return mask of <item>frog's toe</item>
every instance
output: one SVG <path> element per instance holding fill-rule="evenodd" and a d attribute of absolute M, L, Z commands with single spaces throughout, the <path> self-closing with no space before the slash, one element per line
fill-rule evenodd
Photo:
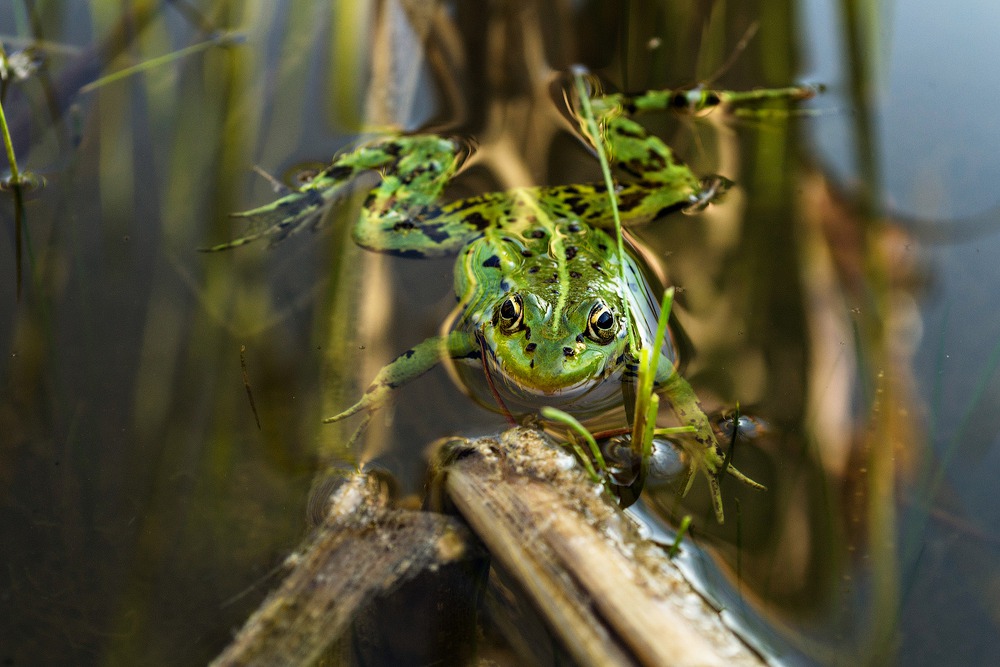
<path fill-rule="evenodd" d="M 334 423 L 345 419 L 365 410 L 367 407 L 363 400 L 356 403 L 345 410 L 333 416 L 329 417 L 323 419 L 323 423 Z"/>
<path fill-rule="evenodd" d="M 682 486 L 682 495 L 686 495 L 693 483 L 696 471 L 703 473 L 708 483 L 714 512 L 719 525 L 724 523 L 724 515 L 720 481 L 723 472 L 722 467 L 723 463 L 719 460 L 717 452 L 712 448 L 707 448 L 699 455 L 694 453 L 691 457 L 691 462 Z M 727 465 L 724 472 L 729 474 L 750 487 L 760 490 L 766 490 L 766 487 L 750 478 L 731 465 Z"/>
<path fill-rule="evenodd" d="M 734 477 L 743 483 L 753 488 L 760 490 L 766 490 L 766 486 L 763 485 L 750 478 L 731 465 L 727 465 L 725 472 Z"/>
<path fill-rule="evenodd" d="M 715 515 L 717 521 L 720 525 L 724 523 L 724 517 L 723 504 L 720 484 L 718 476 L 708 473 L 707 477 L 709 484 L 713 508 Z"/>

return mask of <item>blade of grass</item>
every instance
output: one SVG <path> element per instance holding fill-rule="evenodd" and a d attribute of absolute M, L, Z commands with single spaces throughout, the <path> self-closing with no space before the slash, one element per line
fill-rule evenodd
<path fill-rule="evenodd" d="M 562 423 L 570 428 L 584 439 L 587 443 L 595 460 L 602 471 L 608 469 L 605 460 L 592 434 L 577 420 L 572 416 L 565 412 L 556 408 L 548 406 L 542 408 L 541 413 L 545 418 Z M 585 465 L 590 462 L 586 461 Z"/>
<path fill-rule="evenodd" d="M 587 124 L 587 131 L 592 139 L 601 168 L 605 186 L 607 191 L 616 233 L 620 288 L 623 292 L 628 289 L 624 246 L 621 221 L 615 189 L 615 185 L 611 174 L 610 167 L 601 133 L 593 113 L 589 92 L 585 80 L 586 70 L 580 66 L 574 66 L 572 70 L 572 74 L 584 119 Z M 638 349 L 632 322 L 628 322 L 628 327 L 631 349 Z"/>
<path fill-rule="evenodd" d="M 0 101 L 0 130 L 11 171 L 11 177 L 8 182 L 15 187 L 21 186 L 21 176 L 18 167 L 15 153 L 11 136 L 3 108 L 2 101 Z M 6 60 L 6 54 L 2 52 L 1 56 Z"/>
<path fill-rule="evenodd" d="M 173 62 L 216 46 L 225 47 L 241 43 L 244 39 L 242 34 L 229 32 L 222 32 L 207 40 L 123 69 L 98 79 L 84 86 L 80 90 L 81 94 L 89 93 L 99 88 L 126 78 Z"/>

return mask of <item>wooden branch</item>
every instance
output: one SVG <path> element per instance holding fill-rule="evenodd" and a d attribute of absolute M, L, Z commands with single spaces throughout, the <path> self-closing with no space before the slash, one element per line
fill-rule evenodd
<path fill-rule="evenodd" d="M 642 539 L 634 525 L 581 469 L 571 455 L 535 430 L 515 429 L 494 438 L 478 439 L 451 456 L 458 460 L 448 469 L 445 487 L 450 498 L 491 553 L 492 558 L 520 583 L 574 660 L 581 665 L 763 665 L 762 661 L 723 624 L 717 612 L 691 588 L 660 547 Z"/>
<path fill-rule="evenodd" d="M 466 527 L 457 519 L 438 514 L 389 509 L 378 481 L 373 477 L 357 473 L 346 479 L 333 493 L 326 517 L 301 550 L 287 559 L 291 571 L 280 587 L 267 598 L 239 632 L 234 640 L 212 664 L 216 666 L 270 665 L 281 666 L 310 665 L 343 635 L 372 600 L 391 591 L 420 574 L 444 565 L 482 556 Z"/>

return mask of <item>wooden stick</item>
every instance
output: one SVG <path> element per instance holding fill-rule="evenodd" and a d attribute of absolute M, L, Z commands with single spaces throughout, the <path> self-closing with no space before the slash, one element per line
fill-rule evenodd
<path fill-rule="evenodd" d="M 518 580 L 574 660 L 580 665 L 763 665 L 762 661 L 723 624 L 717 612 L 691 588 L 660 547 L 640 538 L 635 526 L 601 491 L 601 486 L 588 479 L 571 455 L 534 430 L 514 429 L 496 438 L 484 438 L 470 443 L 447 473 L 446 490 L 456 506 L 488 548 L 496 566 L 501 566 Z"/>

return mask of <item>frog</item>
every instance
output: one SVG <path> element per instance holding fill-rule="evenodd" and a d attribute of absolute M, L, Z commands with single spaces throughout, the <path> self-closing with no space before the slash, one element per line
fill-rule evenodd
<path fill-rule="evenodd" d="M 266 205 L 234 215 L 251 221 L 257 232 L 205 250 L 228 250 L 263 238 L 275 243 L 302 229 L 319 225 L 329 208 L 346 197 L 365 173 L 376 172 L 379 180 L 368 191 L 351 237 L 366 250 L 407 258 L 454 257 L 453 284 L 457 304 L 441 334 L 419 342 L 382 367 L 357 401 L 323 422 L 332 423 L 363 414 L 360 433 L 374 414 L 388 402 L 395 390 L 445 362 L 464 382 L 484 378 L 498 410 L 511 416 L 511 409 L 534 412 L 551 405 L 584 421 L 624 406 L 628 420 L 633 416 L 639 353 L 651 344 L 660 307 L 629 230 L 681 212 L 696 212 L 717 201 L 732 183 L 722 175 L 697 176 L 663 140 L 648 131 L 635 117 L 644 112 L 675 109 L 698 115 L 722 106 L 772 99 L 803 100 L 816 94 L 812 86 L 738 92 L 697 89 L 598 94 L 588 97 L 589 119 L 572 108 L 570 114 L 579 124 L 579 135 L 593 153 L 603 151 L 615 171 L 616 180 L 583 184 L 526 186 L 443 201 L 442 194 L 473 152 L 469 140 L 435 133 L 390 133 L 343 152 L 305 184 Z M 682 374 L 676 347 L 669 337 L 658 352 L 654 388 L 689 434 L 676 440 L 689 464 L 684 494 L 697 472 L 707 480 L 716 521 L 725 521 L 719 480 L 725 473 L 758 490 L 764 487 L 739 471 L 728 459 L 694 390 Z"/>

